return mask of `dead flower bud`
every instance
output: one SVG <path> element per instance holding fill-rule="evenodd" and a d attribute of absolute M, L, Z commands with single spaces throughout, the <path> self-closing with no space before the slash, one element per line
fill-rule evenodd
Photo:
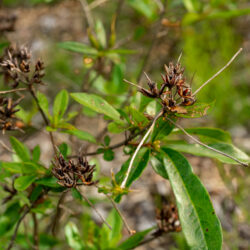
<path fill-rule="evenodd" d="M 57 157 L 56 158 L 56 162 L 52 162 L 54 167 L 52 169 L 52 174 L 58 179 L 57 183 L 67 188 L 70 188 L 75 187 L 78 185 L 93 185 L 97 182 L 93 181 L 92 182 L 93 174 L 94 170 L 95 172 L 95 165 L 90 165 L 87 160 L 82 157 L 78 157 L 78 161 L 76 164 L 73 160 L 66 161 L 62 155 L 61 154 Z"/>
<path fill-rule="evenodd" d="M 190 106 L 194 104 L 196 100 L 192 93 L 191 87 L 186 83 L 186 80 L 183 75 L 184 73 L 184 69 L 179 62 L 176 64 L 170 62 L 168 66 L 164 64 L 165 72 L 162 76 L 163 82 L 158 89 L 156 82 L 152 81 L 146 73 L 144 73 L 148 81 L 149 90 L 144 88 L 137 86 L 142 94 L 148 97 L 160 99 L 163 107 L 163 111 L 166 113 L 176 113 L 183 114 L 188 113 L 184 106 Z M 136 85 L 128 81 L 127 81 L 125 81 L 133 85 Z"/>
<path fill-rule="evenodd" d="M 16 88 L 19 84 L 21 82 L 25 84 L 30 84 L 37 83 L 41 85 L 44 74 L 43 69 L 44 71 L 44 65 L 42 61 L 38 60 L 35 65 L 32 65 L 30 60 L 32 55 L 26 47 L 21 48 L 13 45 L 6 49 L 4 54 L 2 58 L 0 58 L 0 67 L 2 71 L 1 73 L 4 75 L 5 83 L 8 83 L 10 78 L 14 81 L 13 88 Z"/>
<path fill-rule="evenodd" d="M 2 132 L 4 134 L 6 130 L 21 130 L 21 128 L 16 125 L 18 120 L 15 116 L 15 113 L 19 111 L 19 109 L 16 109 L 16 107 L 20 102 L 23 99 L 21 98 L 13 102 L 12 98 L 0 98 L 0 129 Z"/>
<path fill-rule="evenodd" d="M 164 205 L 161 210 L 159 209 L 157 209 L 156 213 L 156 217 L 159 230 L 163 232 L 179 232 L 181 231 L 181 227 L 178 214 L 178 211 L 175 205 L 173 204 L 169 204 L 171 205 Z"/>

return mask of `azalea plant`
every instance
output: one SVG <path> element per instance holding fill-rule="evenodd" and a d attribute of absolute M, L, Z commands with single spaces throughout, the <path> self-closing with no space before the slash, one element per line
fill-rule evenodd
<path fill-rule="evenodd" d="M 64 89 L 60 90 L 52 101 L 40 90 L 40 85 L 46 85 L 44 78 L 46 70 L 46 62 L 32 58 L 30 51 L 25 47 L 2 43 L 3 51 L 0 63 L 2 77 L 6 89 L 0 91 L 0 129 L 9 139 L 9 145 L 1 144 L 11 157 L 11 161 L 0 160 L 1 175 L 0 180 L 5 197 L 2 202 L 5 208 L 1 210 L 0 229 L 1 247 L 11 249 L 16 245 L 27 250 L 31 245 L 34 249 L 68 246 L 74 249 L 132 249 L 171 232 L 178 234 L 182 232 L 190 249 L 222 249 L 222 231 L 220 222 L 213 207 L 209 194 L 183 153 L 215 159 L 222 163 L 238 165 L 236 167 L 249 167 L 249 156 L 232 144 L 231 134 L 220 129 L 207 127 L 192 127 L 185 128 L 179 124 L 180 120 L 204 117 L 215 107 L 214 102 L 204 103 L 199 97 L 199 93 L 235 60 L 242 50 L 238 50 L 227 63 L 197 89 L 193 90 L 182 66 L 182 54 L 173 62 L 167 62 L 162 67 L 162 75 L 154 80 L 142 69 L 137 82 L 133 82 L 137 77 L 123 78 L 121 63 L 122 59 L 137 51 L 123 48 L 117 41 L 115 28 L 117 15 L 113 16 L 109 30 L 105 30 L 104 26 L 100 20 L 93 23 L 89 20 L 88 36 L 89 44 L 72 41 L 60 42 L 58 48 L 82 54 L 84 63 L 88 69 L 84 78 L 83 91 L 69 92 Z M 133 185 L 140 177 L 145 169 L 150 167 L 152 171 L 169 182 L 175 198 L 175 203 L 162 205 L 156 212 L 155 226 L 138 232 L 129 225 L 124 212 L 119 207 L 124 197 L 134 192 Z M 43 124 L 40 129 L 45 127 L 50 139 L 53 156 L 47 165 L 41 157 L 41 142 L 31 149 L 20 138 L 27 130 L 38 112 Z M 95 222 L 89 214 L 84 214 L 76 224 L 70 217 L 64 226 L 65 243 L 58 233 L 60 226 L 60 216 L 64 200 L 68 195 L 83 207 L 89 207 L 100 219 L 101 223 Z M 101 116 L 106 127 L 99 135 L 95 136 L 78 128 L 74 122 L 75 117 L 87 116 L 91 114 Z M 108 166 L 115 160 L 116 152 L 119 147 L 127 157 L 126 161 L 115 169 L 111 168 L 111 173 L 108 177 L 101 174 L 102 166 L 92 158 L 100 154 Z M 97 191 L 96 197 L 103 195 L 112 207 L 107 218 L 96 208 L 95 203 L 89 196 L 89 189 Z M 69 142 L 57 143 L 59 134 L 72 137 L 79 142 L 86 142 L 79 149 L 72 152 Z M 137 5 L 132 1 L 127 2 L 139 12 L 145 11 L 146 0 Z M 29 215 L 31 219 L 28 228 L 33 230 L 33 234 L 20 226 Z M 120 135 L 121 140 L 117 143 L 112 142 L 112 134 Z M 28 109 L 22 104 L 26 101 L 33 104 L 32 108 Z M 154 19 L 154 15 L 146 12 L 149 19 Z M 161 22 L 165 12 L 160 8 Z M 89 151 L 89 145 L 95 147 L 95 151 Z M 95 84 L 98 91 L 92 91 Z M 155 4 L 150 4 L 156 9 Z"/>

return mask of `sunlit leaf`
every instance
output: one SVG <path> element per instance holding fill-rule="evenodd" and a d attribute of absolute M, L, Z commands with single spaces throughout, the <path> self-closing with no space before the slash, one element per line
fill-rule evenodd
<path fill-rule="evenodd" d="M 62 131 L 62 132 L 70 134 L 75 136 L 81 140 L 88 141 L 92 143 L 96 143 L 96 140 L 94 136 L 89 133 L 85 131 L 75 129 L 73 130 L 68 130 Z"/>
<path fill-rule="evenodd" d="M 182 152 L 192 154 L 194 155 L 207 157 L 214 158 L 224 163 L 235 164 L 240 164 L 227 157 L 202 146 L 198 144 L 191 144 L 181 141 L 176 142 L 170 141 L 167 144 L 168 147 L 176 150 Z M 217 142 L 219 143 L 211 143 L 207 145 L 209 146 L 216 149 L 228 154 L 243 162 L 248 163 L 250 162 L 250 159 L 248 155 L 247 155 L 242 151 L 233 145 L 221 142 Z"/>
<path fill-rule="evenodd" d="M 29 187 L 35 180 L 36 179 L 36 175 L 28 175 L 24 176 L 21 176 L 16 179 L 15 180 L 14 185 L 15 189 L 19 191 L 23 191 Z"/>
<path fill-rule="evenodd" d="M 65 41 L 67 42 L 62 42 L 58 44 L 59 47 L 73 52 L 76 52 L 88 55 L 97 55 L 98 53 L 98 51 L 97 50 L 93 48 L 88 45 L 82 43 L 71 41 Z"/>
<path fill-rule="evenodd" d="M 196 175 L 193 174 L 192 169 L 186 158 L 176 151 L 168 148 L 162 148 L 162 152 L 164 152 L 166 156 L 164 159 L 165 168 L 168 174 L 170 183 L 175 196 L 183 232 L 187 241 L 187 242 L 191 249 L 221 249 L 222 243 L 222 237 L 221 226 L 213 207 L 208 193 Z"/>
<path fill-rule="evenodd" d="M 72 93 L 71 95 L 74 100 L 87 107 L 97 112 L 105 115 L 109 117 L 115 121 L 119 123 L 123 123 L 124 122 L 120 119 L 120 115 L 118 111 L 102 98 L 99 96 L 93 94 L 81 93 Z"/>
<path fill-rule="evenodd" d="M 25 145 L 19 141 L 19 140 L 12 136 L 10 138 L 10 142 L 12 146 L 13 149 L 19 158 L 24 161 L 29 161 L 30 159 L 30 155 L 29 150 L 26 145 Z"/>

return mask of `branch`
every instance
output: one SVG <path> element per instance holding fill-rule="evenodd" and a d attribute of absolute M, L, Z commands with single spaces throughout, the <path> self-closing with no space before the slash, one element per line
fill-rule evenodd
<path fill-rule="evenodd" d="M 38 223 L 37 218 L 35 213 L 32 213 L 33 225 L 34 223 L 33 227 L 34 227 L 33 231 L 34 247 L 35 250 L 39 250 L 39 236 Z"/>
<path fill-rule="evenodd" d="M 93 19 L 91 15 L 90 9 L 86 0 L 80 0 L 80 2 L 85 13 L 87 21 L 89 27 L 92 28 L 94 27 L 94 23 Z"/>
<path fill-rule="evenodd" d="M 146 130 L 147 130 L 148 127 L 151 126 L 152 122 L 149 126 L 147 126 L 138 132 L 134 134 L 132 134 L 126 139 L 121 142 L 108 147 L 107 148 L 107 149 L 111 149 L 112 150 L 128 144 L 128 143 L 136 137 L 141 134 Z M 98 150 L 96 151 L 95 151 L 84 154 L 86 156 L 91 156 L 101 154 L 104 152 L 99 152 Z M 76 158 L 79 156 L 77 155 L 71 155 L 73 156 L 68 156 L 69 159 Z"/>
<path fill-rule="evenodd" d="M 139 144 L 136 149 L 131 159 L 128 169 L 125 174 L 125 177 L 121 185 L 121 188 L 125 188 L 126 183 L 129 175 L 132 169 L 133 164 L 136 156 L 143 144 L 153 129 L 155 124 L 155 123 L 160 116 L 162 116 L 163 112 L 164 111 L 160 111 L 155 117 L 150 127 L 147 132 L 144 136 Z"/>
<path fill-rule="evenodd" d="M 235 59 L 241 52 L 244 49 L 240 48 L 229 61 L 228 63 L 215 74 L 209 79 L 198 88 L 192 95 L 193 96 L 194 96 L 204 87 L 211 81 L 215 78 L 227 68 Z"/>
<path fill-rule="evenodd" d="M 211 147 L 203 143 L 194 137 L 189 134 L 186 130 L 176 123 L 171 119 L 169 117 L 165 116 L 166 119 L 177 127 L 185 134 L 191 139 L 197 143 L 211 150 L 227 157 L 237 162 L 241 165 L 245 167 L 248 167 L 248 164 L 241 161 L 237 159 L 232 156 L 225 153 L 221 151 Z"/>
<path fill-rule="evenodd" d="M 112 197 L 107 194 L 105 194 L 107 197 L 111 202 L 113 206 L 118 213 L 122 220 L 127 230 L 130 235 L 133 235 L 136 231 L 131 229 L 127 222 L 125 218 L 122 214 L 121 212 L 112 198 Z"/>
<path fill-rule="evenodd" d="M 32 96 L 35 101 L 39 111 L 47 127 L 48 125 L 49 127 L 49 122 L 46 116 L 39 103 L 38 99 L 34 90 L 32 84 L 29 84 L 29 92 L 30 92 Z M 57 154 L 57 151 L 54 139 L 52 132 L 49 132 L 49 134 L 52 145 L 55 155 Z"/>
<path fill-rule="evenodd" d="M 77 188 L 78 190 L 87 203 L 88 203 L 97 214 L 99 216 L 103 223 L 105 223 L 110 230 L 112 230 L 112 228 L 107 222 L 102 215 L 94 206 L 86 196 L 82 193 L 80 188 L 78 186 Z"/>
<path fill-rule="evenodd" d="M 30 211 L 32 207 L 31 205 L 30 207 L 29 207 L 25 210 L 23 214 L 19 219 L 16 225 L 14 233 L 12 236 L 10 243 L 7 249 L 8 250 L 9 250 L 13 247 L 18 231 L 19 227 L 21 223 L 25 217 Z"/>
<path fill-rule="evenodd" d="M 0 91 L 0 94 L 4 94 L 16 92 L 22 91 L 26 91 L 29 89 L 25 88 L 18 88 L 20 89 L 15 89 L 3 91 Z"/>

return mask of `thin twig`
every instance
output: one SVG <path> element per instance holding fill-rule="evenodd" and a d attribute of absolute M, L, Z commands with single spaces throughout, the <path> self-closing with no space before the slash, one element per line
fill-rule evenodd
<path fill-rule="evenodd" d="M 93 2 L 89 4 L 89 10 L 91 10 L 99 6 L 100 5 L 101 5 L 108 1 L 109 0 L 95 0 L 97 1 L 93 1 Z"/>
<path fill-rule="evenodd" d="M 171 119 L 169 117 L 165 116 L 165 118 L 177 127 L 185 134 L 191 139 L 197 143 L 211 150 L 227 157 L 237 162 L 241 165 L 245 167 L 248 167 L 248 164 L 241 161 L 237 159 L 232 156 L 225 153 L 221 151 L 211 147 L 201 142 L 197 139 L 188 133 L 186 130 L 176 123 Z"/>
<path fill-rule="evenodd" d="M 13 153 L 15 152 L 10 148 L 2 141 L 0 141 L 0 143 L 4 149 L 6 149 L 8 152 Z"/>
<path fill-rule="evenodd" d="M 161 110 L 155 117 L 150 127 L 147 132 L 144 136 L 139 144 L 136 149 L 131 159 L 128 169 L 125 174 L 125 177 L 121 185 L 121 188 L 125 188 L 127 181 L 127 180 L 132 169 L 133 164 L 136 156 L 140 149 L 151 132 L 153 130 L 155 123 L 160 116 L 161 116 L 163 112 Z"/>
<path fill-rule="evenodd" d="M 227 68 L 235 59 L 241 52 L 244 49 L 240 48 L 228 62 L 228 63 L 215 74 L 209 79 L 198 88 L 192 95 L 193 96 L 194 96 L 206 85 L 215 78 Z"/>
<path fill-rule="evenodd" d="M 28 207 L 27 207 L 23 214 L 19 219 L 17 223 L 15 228 L 14 233 L 12 236 L 10 243 L 7 249 L 8 250 L 9 250 L 13 247 L 17 234 L 19 227 L 21 223 L 25 217 L 30 211 L 32 207 L 32 206 Z"/>
<path fill-rule="evenodd" d="M 32 213 L 33 225 L 34 223 L 33 228 L 33 233 L 34 245 L 34 249 L 37 250 L 39 249 L 39 236 L 38 223 L 37 218 L 35 213 Z"/>
<path fill-rule="evenodd" d="M 31 83 L 29 86 L 29 91 L 35 101 L 39 111 L 47 127 L 48 125 L 49 127 L 49 122 L 46 116 L 39 103 L 38 99 Z M 52 145 L 55 155 L 57 154 L 57 151 L 56 146 L 52 132 L 49 132 L 49 134 Z"/>
<path fill-rule="evenodd" d="M 18 88 L 20 89 L 15 89 L 3 91 L 0 91 L 0 94 L 4 94 L 16 92 L 22 91 L 26 91 L 29 89 L 25 88 Z"/>
<path fill-rule="evenodd" d="M 91 15 L 90 9 L 86 0 L 80 0 L 80 2 L 84 11 L 84 12 L 86 16 L 86 18 L 89 28 L 93 28 L 94 27 L 94 23 L 93 19 Z"/>
<path fill-rule="evenodd" d="M 150 126 L 151 126 L 152 122 L 149 126 L 147 126 L 138 132 L 134 134 L 132 134 L 127 138 L 121 142 L 118 143 L 111 146 L 107 147 L 107 149 L 111 149 L 112 150 L 128 144 L 128 143 L 136 137 L 141 134 Z M 97 150 L 95 151 L 84 154 L 86 156 L 91 156 L 96 155 L 104 153 L 102 152 Z M 77 155 L 72 155 L 67 157 L 70 159 L 79 157 L 77 156 L 79 155 Z"/>
<path fill-rule="evenodd" d="M 131 229 L 122 213 L 121 212 L 112 198 L 113 197 L 111 197 L 107 194 L 105 194 L 107 197 L 111 202 L 113 206 L 118 213 L 122 220 L 127 230 L 130 235 L 133 235 L 136 231 Z"/>
<path fill-rule="evenodd" d="M 96 209 L 90 200 L 82 193 L 80 188 L 78 186 L 77 188 L 78 190 L 87 203 L 88 203 L 97 214 L 100 218 L 101 218 L 102 222 L 106 224 L 111 231 L 112 229 L 112 228 L 107 222 L 100 212 Z"/>
<path fill-rule="evenodd" d="M 53 236 L 56 236 L 57 232 L 57 228 L 59 220 L 61 216 L 62 210 L 63 210 L 60 205 L 62 204 L 65 199 L 66 196 L 68 191 L 70 190 L 68 189 L 66 189 L 61 195 L 59 199 L 57 204 L 56 213 L 53 219 L 51 229 Z"/>

